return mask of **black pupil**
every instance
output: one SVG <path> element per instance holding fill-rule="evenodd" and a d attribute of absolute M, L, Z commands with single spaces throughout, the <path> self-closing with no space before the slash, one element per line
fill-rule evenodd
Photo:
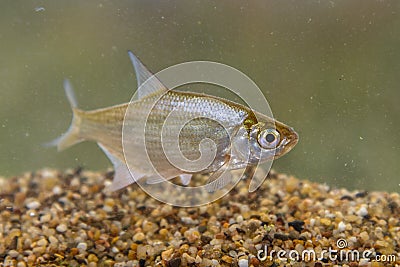
<path fill-rule="evenodd" d="M 270 133 L 268 134 L 267 134 L 265 138 L 267 142 L 271 143 L 272 142 L 275 140 L 275 135 L 274 135 Z"/>

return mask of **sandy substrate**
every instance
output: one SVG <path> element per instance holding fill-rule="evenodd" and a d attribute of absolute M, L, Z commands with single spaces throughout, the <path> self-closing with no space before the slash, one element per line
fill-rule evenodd
<path fill-rule="evenodd" d="M 248 182 L 242 181 L 227 196 L 211 204 L 195 208 L 177 208 L 159 202 L 148 196 L 136 184 L 115 193 L 105 193 L 103 189 L 112 180 L 112 173 L 103 173 L 75 170 L 64 172 L 52 170 L 43 170 L 7 179 L 0 177 L 0 266 L 226 266 L 394 266 L 400 263 L 400 197 L 398 193 L 375 192 L 352 192 L 302 180 L 282 174 L 272 173 L 256 193 L 248 193 Z"/>

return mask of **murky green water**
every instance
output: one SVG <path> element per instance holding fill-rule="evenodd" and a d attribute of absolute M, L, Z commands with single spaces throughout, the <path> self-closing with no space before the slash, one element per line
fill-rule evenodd
<path fill-rule="evenodd" d="M 230 65 L 242 71 L 255 81 L 264 92 L 276 118 L 294 127 L 300 133 L 300 143 L 288 155 L 274 162 L 274 169 L 308 179 L 326 182 L 331 185 L 371 190 L 399 191 L 400 155 L 400 104 L 400 1 L 361 1 L 262 1 L 254 2 L 236 1 L 122 1 L 118 2 L 70 1 L 9 1 L 0 3 L 0 89 L 0 175 L 7 176 L 44 167 L 67 168 L 79 165 L 89 169 L 105 169 L 111 165 L 94 143 L 81 144 L 61 153 L 41 147 L 42 143 L 53 139 L 66 130 L 70 122 L 71 113 L 62 88 L 63 78 L 69 78 L 75 86 L 80 106 L 86 110 L 126 102 L 131 98 L 136 86 L 135 78 L 126 51 L 131 48 L 154 72 L 181 62 L 196 60 L 210 60 Z"/>

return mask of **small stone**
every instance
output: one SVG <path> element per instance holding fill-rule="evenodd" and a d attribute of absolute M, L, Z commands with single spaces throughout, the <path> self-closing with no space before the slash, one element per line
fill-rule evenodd
<path fill-rule="evenodd" d="M 225 255 L 223 256 L 222 256 L 221 260 L 222 258 L 222 262 L 223 261 L 230 264 L 234 261 L 233 260 L 230 256 Z"/>
<path fill-rule="evenodd" d="M 33 248 L 32 252 L 38 256 L 44 254 L 46 250 L 46 247 L 36 247 L 34 248 Z"/>
<path fill-rule="evenodd" d="M 234 250 L 230 250 L 228 254 L 230 255 L 228 256 L 231 256 L 233 258 L 237 258 L 238 255 L 236 251 Z"/>
<path fill-rule="evenodd" d="M 121 262 L 124 261 L 124 255 L 121 253 L 117 253 L 119 254 L 116 254 L 114 258 L 117 262 Z M 121 265 L 124 266 L 126 265 Z"/>
<path fill-rule="evenodd" d="M 87 249 L 87 243 L 81 242 L 82 243 L 78 243 L 77 248 L 82 251 L 86 251 Z"/>
<path fill-rule="evenodd" d="M 367 215 L 368 215 L 368 211 L 366 207 L 364 206 L 363 206 L 357 211 L 357 215 L 361 217 L 363 217 Z"/>
<path fill-rule="evenodd" d="M 279 233 L 275 233 L 274 235 L 274 239 L 279 239 L 283 241 L 285 241 L 289 239 L 289 237 L 287 235 Z"/>
<path fill-rule="evenodd" d="M 359 235 L 362 241 L 365 242 L 369 240 L 369 234 L 365 231 L 364 231 L 359 234 Z"/>
<path fill-rule="evenodd" d="M 345 218 L 346 222 L 352 222 L 350 223 L 355 222 L 360 219 L 359 218 L 359 217 L 355 215 L 349 215 L 345 216 Z"/>
<path fill-rule="evenodd" d="M 88 258 L 88 262 L 98 262 L 98 259 L 96 255 L 94 254 L 89 254 Z"/>
<path fill-rule="evenodd" d="M 19 256 L 19 252 L 15 250 L 10 250 L 8 253 L 8 254 L 11 258 L 15 258 Z"/>
<path fill-rule="evenodd" d="M 336 204 L 334 199 L 329 198 L 324 200 L 324 204 L 329 207 L 334 207 Z"/>
<path fill-rule="evenodd" d="M 251 266 L 255 266 L 255 267 L 259 266 L 260 262 L 256 257 L 252 257 L 250 260 L 250 264 Z"/>
<path fill-rule="evenodd" d="M 147 250 L 146 246 L 142 245 L 139 245 L 137 248 L 137 258 L 140 259 L 145 259 L 147 255 Z"/>
<path fill-rule="evenodd" d="M 207 244 L 213 239 L 211 237 L 204 235 L 202 235 L 201 238 L 200 238 L 203 244 Z"/>
<path fill-rule="evenodd" d="M 303 229 L 304 223 L 305 225 L 304 221 L 296 220 L 295 221 L 289 222 L 288 225 L 294 228 L 296 231 L 301 232 Z"/>
<path fill-rule="evenodd" d="M 64 224 L 59 224 L 56 228 L 57 231 L 61 233 L 65 232 L 66 230 L 67 232 L 67 226 Z"/>
<path fill-rule="evenodd" d="M 207 226 L 203 225 L 201 225 L 198 227 L 198 231 L 201 233 L 205 233 L 203 232 L 207 231 Z"/>
<path fill-rule="evenodd" d="M 17 267 L 26 267 L 26 263 L 24 261 L 20 261 L 19 263 L 18 261 Z"/>
<path fill-rule="evenodd" d="M 42 223 L 46 223 L 50 221 L 51 219 L 51 214 L 49 213 L 46 214 L 40 217 L 40 222 Z"/>
<path fill-rule="evenodd" d="M 340 232 L 344 232 L 346 229 L 346 224 L 342 221 L 340 221 L 338 225 L 338 231 Z"/>
<path fill-rule="evenodd" d="M 29 201 L 26 205 L 27 208 L 30 209 L 37 209 L 41 206 L 40 202 L 36 200 L 31 200 L 33 201 Z"/>
<path fill-rule="evenodd" d="M 169 233 L 169 231 L 167 229 L 163 228 L 159 231 L 159 234 L 165 237 L 167 237 Z"/>
<path fill-rule="evenodd" d="M 60 195 L 62 192 L 63 191 L 61 187 L 59 186 L 54 186 L 52 191 L 54 195 Z"/>
<path fill-rule="evenodd" d="M 37 243 L 38 246 L 43 247 L 47 246 L 48 242 L 46 239 L 42 238 L 43 239 L 40 239 Z"/>
<path fill-rule="evenodd" d="M 198 254 L 195 259 L 195 263 L 198 264 L 202 263 L 202 259 Z"/>
<path fill-rule="evenodd" d="M 156 225 L 155 223 L 148 221 L 144 221 L 143 224 L 142 228 L 145 233 L 150 233 L 148 232 L 152 233 L 156 232 L 158 229 L 157 223 Z"/>
<path fill-rule="evenodd" d="M 57 237 L 56 239 L 54 236 L 49 236 L 49 241 L 52 245 L 53 244 L 57 245 L 58 243 Z"/>
<path fill-rule="evenodd" d="M 238 262 L 239 267 L 248 267 L 248 260 L 246 259 L 240 259 Z"/>
<path fill-rule="evenodd" d="M 375 243 L 374 247 L 379 249 L 382 248 L 387 248 L 389 244 L 385 241 L 381 240 L 377 240 Z"/>
<path fill-rule="evenodd" d="M 133 241 L 138 241 L 140 242 L 144 240 L 145 238 L 145 237 L 144 233 L 140 232 L 138 233 L 136 233 L 133 237 Z"/>
<path fill-rule="evenodd" d="M 327 218 L 321 218 L 320 221 L 321 224 L 326 226 L 330 226 L 331 224 L 331 220 Z"/>
<path fill-rule="evenodd" d="M 288 193 L 292 193 L 298 188 L 299 180 L 291 176 L 286 182 L 286 190 Z"/>
<path fill-rule="evenodd" d="M 171 259 L 168 263 L 169 266 L 172 267 L 179 267 L 181 264 L 181 259 L 179 258 L 173 258 L 175 259 Z"/>
<path fill-rule="evenodd" d="M 167 250 L 166 250 L 161 253 L 161 257 L 163 261 L 164 260 L 167 261 L 171 259 L 172 254 L 174 250 L 175 249 L 171 248 Z"/>
<path fill-rule="evenodd" d="M 218 260 L 214 259 L 212 259 L 212 266 L 216 266 L 215 267 L 219 265 L 219 264 Z"/>
<path fill-rule="evenodd" d="M 182 256 L 182 258 L 186 259 L 186 261 L 190 264 L 194 263 L 195 262 L 195 258 L 186 253 L 183 253 Z"/>

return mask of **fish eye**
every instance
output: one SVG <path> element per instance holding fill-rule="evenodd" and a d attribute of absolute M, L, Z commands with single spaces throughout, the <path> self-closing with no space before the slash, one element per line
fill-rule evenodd
<path fill-rule="evenodd" d="M 258 136 L 258 142 L 261 146 L 262 148 L 267 149 L 272 149 L 277 147 L 280 141 L 280 136 L 279 132 L 275 129 L 274 128 L 270 128 L 262 131 L 261 132 Z"/>

